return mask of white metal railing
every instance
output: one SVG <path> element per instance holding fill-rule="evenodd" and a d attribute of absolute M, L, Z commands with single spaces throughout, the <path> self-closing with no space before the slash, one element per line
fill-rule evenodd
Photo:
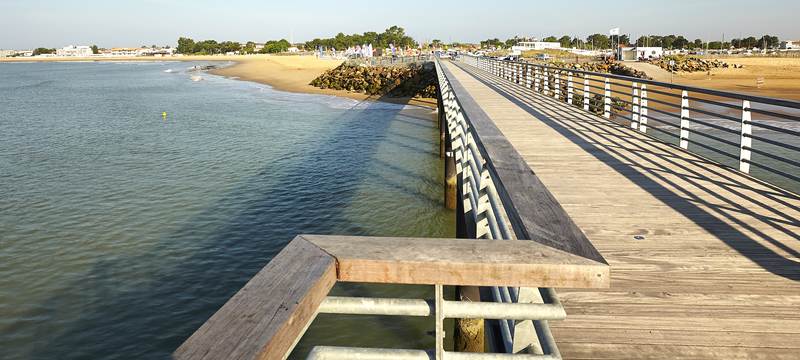
<path fill-rule="evenodd" d="M 617 75 L 562 68 L 526 62 L 500 60 L 492 58 L 460 55 L 457 60 L 488 73 L 513 82 L 549 97 L 553 97 L 568 104 L 610 119 L 629 122 L 631 128 L 644 133 L 652 130 L 664 141 L 674 141 L 675 145 L 688 150 L 700 150 L 701 155 L 710 157 L 745 173 L 751 173 L 751 166 L 757 168 L 771 180 L 777 180 L 784 184 L 800 182 L 800 133 L 796 128 L 800 121 L 800 102 L 687 86 Z M 753 119 L 753 113 L 760 114 L 760 119 Z M 757 162 L 753 158 L 754 153 L 760 157 Z M 754 140 L 761 147 L 754 149 Z"/>
<path fill-rule="evenodd" d="M 492 240 L 516 239 L 514 232 L 497 191 L 495 183 L 477 144 L 471 127 L 448 80 L 437 60 L 436 67 L 445 119 L 456 167 L 456 174 L 461 179 L 460 198 L 464 213 L 458 216 L 471 217 L 475 225 L 475 237 Z M 519 322 L 509 319 L 500 321 L 500 330 L 506 352 L 511 353 L 529 351 L 555 358 L 560 358 L 560 354 L 550 333 L 546 317 Z M 494 301 L 502 303 L 534 303 L 543 301 L 542 293 L 554 303 L 559 304 L 555 291 L 549 288 L 537 289 L 501 287 L 492 287 L 492 294 Z M 492 70 L 500 76 L 511 79 L 514 73 L 508 68 L 498 68 Z M 536 328 L 541 329 L 537 334 Z"/>

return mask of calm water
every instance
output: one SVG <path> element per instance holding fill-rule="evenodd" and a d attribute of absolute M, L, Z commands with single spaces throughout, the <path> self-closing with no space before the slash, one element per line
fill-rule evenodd
<path fill-rule="evenodd" d="M 263 86 L 202 74 L 203 81 L 191 82 L 188 63 L 53 63 L 49 64 L 0 64 L 0 352 L 3 359 L 94 359 L 165 358 L 298 233 L 417 236 L 452 236 L 452 213 L 442 209 L 441 163 L 438 157 L 437 132 L 429 110 L 405 110 L 396 105 L 357 102 L 333 97 L 282 93 Z M 292 357 L 300 359 L 313 344 L 416 347 L 424 348 L 432 345 L 428 322 L 392 318 L 320 316 Z M 394 296 L 423 296 L 428 288 L 348 286 L 335 289 L 336 293 Z"/>

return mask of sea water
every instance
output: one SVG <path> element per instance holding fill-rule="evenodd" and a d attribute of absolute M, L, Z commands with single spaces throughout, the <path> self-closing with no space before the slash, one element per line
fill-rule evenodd
<path fill-rule="evenodd" d="M 0 351 L 3 359 L 101 359 L 166 358 L 298 233 L 392 236 L 453 237 L 453 213 L 442 208 L 442 164 L 438 156 L 438 135 L 431 110 L 324 96 L 278 92 L 266 86 L 189 71 L 190 67 L 207 63 L 139 62 L 131 63 L 44 63 L 0 64 Z M 301 359 L 313 345 L 427 348 L 433 345 L 430 319 L 330 316 L 320 316 L 291 357 Z M 406 297 L 430 297 L 430 288 L 356 285 L 333 289 L 336 294 Z"/>

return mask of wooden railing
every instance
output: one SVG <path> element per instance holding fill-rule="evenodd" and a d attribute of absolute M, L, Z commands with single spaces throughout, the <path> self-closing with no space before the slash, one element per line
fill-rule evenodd
<path fill-rule="evenodd" d="M 502 305 L 445 301 L 442 296 L 442 285 L 497 286 L 536 286 L 582 288 L 608 287 L 610 270 L 605 263 L 584 258 L 531 241 L 510 241 L 494 242 L 462 239 L 399 238 L 300 235 L 291 242 L 218 311 L 175 351 L 174 359 L 285 359 L 318 313 L 365 314 L 416 316 L 434 315 L 436 323 L 436 350 L 417 350 L 317 347 L 309 354 L 309 359 L 337 359 L 368 358 L 397 359 L 490 359 L 476 355 L 446 352 L 443 348 L 443 318 L 479 316 L 516 319 L 563 318 L 563 309 L 559 303 Z M 434 285 L 436 298 L 431 301 L 405 299 L 326 298 L 336 281 L 376 283 Z M 537 359 L 554 358 L 539 355 Z"/>

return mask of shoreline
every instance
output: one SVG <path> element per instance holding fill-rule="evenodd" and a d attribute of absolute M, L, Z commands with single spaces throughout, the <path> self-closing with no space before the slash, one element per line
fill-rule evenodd
<path fill-rule="evenodd" d="M 104 58 L 88 57 L 8 58 L 0 58 L 0 63 L 72 62 L 184 62 L 201 61 L 232 62 L 230 66 L 209 70 L 210 74 L 221 76 L 235 80 L 248 81 L 266 85 L 280 91 L 295 93 L 326 95 L 347 98 L 359 101 L 377 101 L 405 105 L 409 105 L 433 109 L 437 109 L 437 103 L 435 99 L 416 98 L 397 98 L 373 96 L 365 94 L 340 90 L 322 89 L 310 85 L 311 81 L 326 71 L 340 65 L 344 60 L 319 59 L 313 56 L 303 55 L 279 55 L 251 55 L 197 56 L 193 55 L 177 57 L 110 57 Z"/>

